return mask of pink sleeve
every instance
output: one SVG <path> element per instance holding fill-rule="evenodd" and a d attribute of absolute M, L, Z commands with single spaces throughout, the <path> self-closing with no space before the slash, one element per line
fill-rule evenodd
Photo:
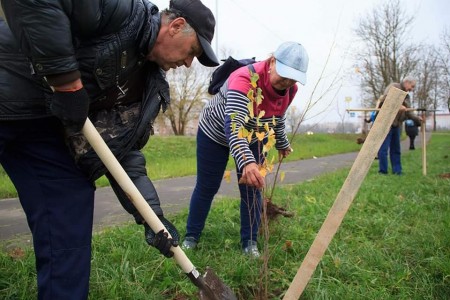
<path fill-rule="evenodd" d="M 228 80 L 228 90 L 234 90 L 242 92 L 246 96 L 250 88 L 250 71 L 248 67 L 244 66 L 233 72 L 230 76 Z"/>

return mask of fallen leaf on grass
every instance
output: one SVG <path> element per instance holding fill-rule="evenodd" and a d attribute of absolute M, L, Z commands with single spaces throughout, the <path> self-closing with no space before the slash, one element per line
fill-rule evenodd
<path fill-rule="evenodd" d="M 25 256 L 25 252 L 22 248 L 16 247 L 9 251 L 8 254 L 12 259 L 20 259 L 24 257 Z"/>
<path fill-rule="evenodd" d="M 224 177 L 225 181 L 228 183 L 230 183 L 231 179 L 230 180 L 231 175 L 231 171 L 227 170 L 226 172 L 225 170 Z"/>
<path fill-rule="evenodd" d="M 292 244 L 293 244 L 291 240 L 286 240 L 282 247 L 283 250 L 287 251 L 291 249 L 292 249 Z"/>

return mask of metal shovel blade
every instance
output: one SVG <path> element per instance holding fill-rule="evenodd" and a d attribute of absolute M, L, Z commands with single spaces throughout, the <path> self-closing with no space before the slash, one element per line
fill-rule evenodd
<path fill-rule="evenodd" d="M 199 287 L 199 299 L 204 300 L 237 300 L 237 298 L 233 292 L 230 287 L 226 286 L 215 273 L 211 268 L 207 267 L 205 272 L 201 280 L 202 282 L 201 287 Z"/>

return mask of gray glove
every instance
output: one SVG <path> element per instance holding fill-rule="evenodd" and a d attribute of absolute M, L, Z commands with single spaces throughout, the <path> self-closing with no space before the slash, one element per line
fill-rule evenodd
<path fill-rule="evenodd" d="M 173 224 L 162 216 L 158 216 L 160 220 L 173 238 L 169 238 L 167 232 L 162 230 L 155 234 L 154 232 L 147 223 L 144 223 L 145 233 L 145 237 L 146 241 L 149 245 L 154 247 L 158 249 L 160 253 L 169 258 L 174 255 L 172 251 L 170 251 L 171 246 L 176 247 L 179 245 L 179 234 L 177 230 Z"/>

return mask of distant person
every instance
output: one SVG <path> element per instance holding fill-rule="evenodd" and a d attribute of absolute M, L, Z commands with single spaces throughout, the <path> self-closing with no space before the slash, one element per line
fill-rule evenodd
<path fill-rule="evenodd" d="M 416 123 L 413 119 L 407 119 L 405 122 L 405 131 L 407 135 L 409 138 L 410 143 L 409 150 L 415 150 L 415 139 L 418 135 L 420 123 Z"/>
<path fill-rule="evenodd" d="M 241 227 L 240 231 L 242 250 L 244 254 L 256 257 L 260 255 L 257 245 L 257 237 L 261 214 L 262 202 L 260 189 L 265 186 L 265 180 L 259 171 L 259 165 L 264 161 L 263 146 L 253 135 L 251 141 L 239 136 L 237 129 L 242 128 L 257 132 L 261 130 L 256 121 L 256 117 L 250 118 L 249 114 L 247 94 L 251 86 L 250 73 L 251 67 L 259 75 L 258 86 L 262 91 L 264 98 L 258 108 L 266 112 L 260 120 L 260 124 L 267 124 L 274 130 L 276 138 L 276 148 L 281 156 L 285 157 L 289 155 L 292 150 L 286 135 L 285 128 L 286 111 L 294 98 L 298 90 L 297 83 L 305 84 L 308 65 L 308 56 L 304 47 L 296 42 L 285 42 L 279 46 L 272 56 L 265 60 L 251 65 L 242 67 L 232 73 L 216 95 L 204 108 L 201 114 L 197 136 L 197 181 L 191 198 L 186 229 L 186 236 L 182 245 L 185 249 L 192 249 L 196 247 L 199 241 L 214 197 L 220 186 L 230 153 L 235 160 L 241 200 L 240 207 Z"/>
<path fill-rule="evenodd" d="M 389 155 L 392 167 L 392 173 L 398 175 L 402 175 L 401 152 L 401 145 L 400 141 L 402 124 L 405 119 L 411 119 L 418 123 L 421 123 L 422 119 L 406 109 L 410 107 L 409 102 L 411 97 L 407 94 L 403 103 L 391 126 L 391 127 L 385 139 L 378 152 L 379 168 L 379 174 L 388 174 L 388 153 Z M 386 98 L 388 92 L 391 87 L 397 88 L 409 93 L 413 91 L 417 81 L 413 78 L 408 76 L 403 79 L 400 83 L 392 83 L 386 88 L 384 93 L 379 100 L 379 108 L 381 108 Z"/>
<path fill-rule="evenodd" d="M 176 228 L 164 217 L 156 190 L 147 175 L 144 155 L 139 151 L 147 142 L 152 130 L 152 123 L 161 109 L 169 104 L 169 88 L 164 71 L 181 66 L 189 67 L 196 57 L 204 66 L 217 66 L 218 62 L 210 44 L 214 34 L 215 20 L 211 11 L 198 0 L 171 0 L 168 9 L 161 11 L 148 0 L 52 0 L 28 1 L 0 0 L 8 24 L 0 17 L 0 162 L 16 188 L 32 234 L 36 262 L 38 299 L 87 299 L 91 264 L 91 245 L 94 205 L 94 180 L 105 174 L 122 204 L 141 226 L 146 242 L 168 257 L 173 255 L 170 247 L 178 245 Z M 80 132 L 88 116 L 95 125 L 132 180 L 173 238 L 163 231 L 153 233 Z"/>

